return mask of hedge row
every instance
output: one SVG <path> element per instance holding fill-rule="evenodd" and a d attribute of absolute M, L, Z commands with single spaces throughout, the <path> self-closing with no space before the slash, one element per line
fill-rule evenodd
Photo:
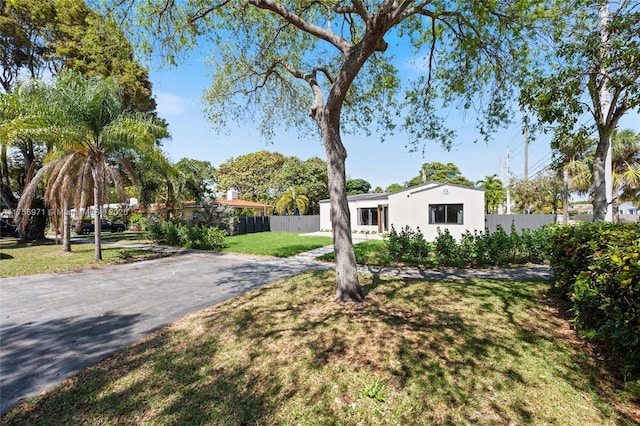
<path fill-rule="evenodd" d="M 604 343 L 616 360 L 620 360 L 624 375 L 628 378 L 640 378 L 640 224 L 614 224 L 599 222 L 555 228 L 551 241 L 551 263 L 554 269 L 556 284 L 571 301 L 575 324 L 582 333 L 595 340 Z"/>
<path fill-rule="evenodd" d="M 494 233 L 472 232 L 467 231 L 458 242 L 450 233 L 448 229 L 439 230 L 434 242 L 427 242 L 418 227 L 415 231 L 407 226 L 397 232 L 393 226 L 385 243 L 393 262 L 403 262 L 411 264 L 419 264 L 431 267 L 472 267 L 495 266 L 529 263 L 541 263 L 547 261 L 550 231 L 547 226 L 534 231 L 524 230 L 519 234 L 513 226 L 509 235 L 500 225 Z"/>

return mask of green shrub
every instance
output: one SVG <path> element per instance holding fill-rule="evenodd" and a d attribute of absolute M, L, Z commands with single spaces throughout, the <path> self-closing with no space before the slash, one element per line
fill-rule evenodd
<path fill-rule="evenodd" d="M 556 285 L 572 302 L 573 319 L 579 329 L 586 335 L 606 345 L 613 357 L 621 362 L 624 374 L 636 378 L 640 376 L 640 224 L 614 224 L 599 222 L 570 226 L 558 227 L 552 236 L 551 253 L 551 260 L 556 279 Z"/>
<path fill-rule="evenodd" d="M 493 234 L 474 231 L 473 235 L 468 231 L 463 234 L 458 243 L 448 230 L 439 230 L 434 243 L 427 242 L 419 228 L 415 232 L 407 225 L 398 233 L 392 225 L 389 235 L 385 240 L 385 245 L 391 259 L 395 262 L 403 261 L 407 263 L 440 267 L 471 267 L 492 266 L 530 262 L 542 263 L 548 259 L 549 252 L 548 248 L 550 235 L 550 228 L 544 227 L 535 231 L 523 230 L 522 234 L 518 234 L 514 228 L 509 235 L 499 226 Z"/>
<path fill-rule="evenodd" d="M 435 241 L 435 256 L 439 266 L 463 266 L 462 263 L 464 263 L 460 258 L 460 249 L 454 237 L 450 233 L 448 229 L 441 231 L 439 227 L 437 230 L 437 235 Z"/>
<path fill-rule="evenodd" d="M 225 246 L 224 244 L 226 235 L 226 231 L 213 227 L 203 228 L 203 242 L 208 249 L 217 251 Z"/>
<path fill-rule="evenodd" d="M 224 246 L 224 242 L 226 235 L 226 231 L 214 227 L 186 224 L 170 220 L 162 222 L 153 222 L 149 224 L 148 229 L 150 237 L 154 242 L 174 246 L 197 249 L 212 250 L 217 250 Z"/>
<path fill-rule="evenodd" d="M 385 244 L 390 256 L 396 263 L 402 260 L 402 259 L 409 250 L 409 236 L 410 230 L 408 226 L 402 229 L 400 233 L 398 233 L 392 224 L 389 236 L 385 241 Z"/>
<path fill-rule="evenodd" d="M 131 214 L 129 218 L 129 225 L 130 229 L 135 230 L 146 230 L 147 228 L 147 221 L 144 215 L 140 212 L 136 212 L 132 214 Z"/>

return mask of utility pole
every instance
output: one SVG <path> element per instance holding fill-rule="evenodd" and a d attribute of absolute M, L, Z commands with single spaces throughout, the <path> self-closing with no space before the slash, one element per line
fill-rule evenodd
<path fill-rule="evenodd" d="M 507 146 L 506 168 L 507 172 L 506 173 L 507 184 L 506 189 L 506 214 L 511 214 L 511 208 L 510 187 L 510 166 L 509 147 Z"/>
<path fill-rule="evenodd" d="M 529 138 L 528 129 L 529 128 L 525 127 L 524 132 L 524 180 L 527 181 L 528 179 L 528 161 L 529 157 L 528 152 Z"/>
<path fill-rule="evenodd" d="M 501 183 L 505 184 L 504 183 L 503 172 L 503 157 L 500 157 L 500 164 L 499 168 L 500 172 L 500 176 L 499 176 Z M 498 207 L 498 214 L 503 214 L 503 209 L 504 205 L 502 204 L 501 203 Z"/>

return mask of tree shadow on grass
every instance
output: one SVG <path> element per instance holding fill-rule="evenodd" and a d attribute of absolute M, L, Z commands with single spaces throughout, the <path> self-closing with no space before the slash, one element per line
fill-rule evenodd
<path fill-rule="evenodd" d="M 365 287 L 368 294 L 364 304 L 341 304 L 333 301 L 334 274 L 318 271 L 307 273 L 284 286 L 277 284 L 262 288 L 168 327 L 79 375 L 50 397 L 37 402 L 33 410 L 48 407 L 59 422 L 201 424 L 238 424 L 303 422 L 309 418 L 320 424 L 343 423 L 383 423 L 378 416 L 380 405 L 375 405 L 370 417 L 366 417 L 367 400 L 361 400 L 364 379 L 375 376 L 385 383 L 391 400 L 384 408 L 390 416 L 394 409 L 393 401 L 411 401 L 393 414 L 400 423 L 563 423 L 564 419 L 535 411 L 536 392 L 545 392 L 546 382 L 529 369 L 536 363 L 551 363 L 551 379 L 581 396 L 597 393 L 594 383 L 605 379 L 592 370 L 595 364 L 558 334 L 558 328 L 567 324 L 537 302 L 543 284 L 490 281 L 429 282 L 422 280 L 389 280 L 374 276 Z M 602 402 L 591 405 L 591 409 L 600 410 L 603 418 L 617 418 L 630 424 L 634 421 L 624 413 L 609 414 L 612 405 Z M 357 403 L 361 418 L 349 418 L 352 403 Z M 493 400 L 496 395 L 507 395 L 508 401 Z M 26 409 L 24 418 L 33 420 Z"/>

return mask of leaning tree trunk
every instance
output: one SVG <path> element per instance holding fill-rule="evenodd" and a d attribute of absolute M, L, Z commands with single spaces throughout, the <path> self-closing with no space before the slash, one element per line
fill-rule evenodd
<path fill-rule="evenodd" d="M 339 134 L 339 128 L 334 128 L 321 121 L 320 125 L 327 158 L 329 189 L 333 240 L 334 245 L 336 276 L 336 298 L 340 301 L 360 302 L 364 300 L 364 292 L 358 281 L 357 266 L 352 241 L 350 215 L 346 190 L 346 183 L 345 162 L 347 155 Z"/>

